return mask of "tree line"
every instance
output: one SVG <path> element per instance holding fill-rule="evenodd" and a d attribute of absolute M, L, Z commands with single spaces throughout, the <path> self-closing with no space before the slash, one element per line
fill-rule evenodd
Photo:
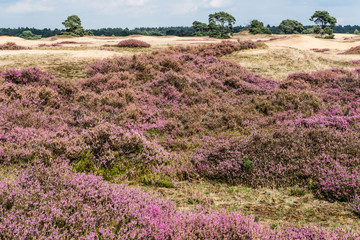
<path fill-rule="evenodd" d="M 359 33 L 360 29 L 360 25 L 336 25 L 336 19 L 325 11 L 316 11 L 310 19 L 318 25 L 313 25 L 303 26 L 299 21 L 287 19 L 281 22 L 279 26 L 264 25 L 260 20 L 252 20 L 248 26 L 234 26 L 236 19 L 231 15 L 225 12 L 218 12 L 209 15 L 208 23 L 203 23 L 198 21 L 194 21 L 191 27 L 186 26 L 168 27 L 141 27 L 132 29 L 124 28 L 105 28 L 84 30 L 81 24 L 80 18 L 76 15 L 69 16 L 63 23 L 66 29 L 53 29 L 47 28 L 41 29 L 24 27 L 14 28 L 0 28 L 0 36 L 17 36 L 29 39 L 37 39 L 43 37 L 50 37 L 62 34 L 76 36 L 92 35 L 97 36 L 125 36 L 134 35 L 157 36 L 167 36 L 171 35 L 183 37 L 186 36 L 208 36 L 218 38 L 226 38 L 231 37 L 233 33 L 237 33 L 246 30 L 253 34 L 316 34 L 327 35 L 330 39 L 334 33 Z"/>

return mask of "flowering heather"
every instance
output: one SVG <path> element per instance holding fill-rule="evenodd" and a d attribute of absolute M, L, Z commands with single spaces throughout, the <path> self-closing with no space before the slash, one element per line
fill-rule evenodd
<path fill-rule="evenodd" d="M 42 47 L 60 47 L 63 45 L 60 43 L 54 43 L 52 44 L 40 44 L 37 46 L 41 48 Z"/>
<path fill-rule="evenodd" d="M 343 230 L 328 232 L 322 229 L 282 227 L 272 230 L 236 213 L 211 212 L 181 213 L 167 203 L 123 187 L 110 187 L 92 173 L 110 180 L 116 178 L 150 182 L 195 178 L 201 178 L 233 184 L 242 183 L 249 186 L 286 187 L 295 185 L 312 191 L 317 197 L 331 201 L 347 201 L 355 213 L 359 212 L 360 179 L 359 175 L 360 155 L 359 127 L 360 123 L 360 71 L 333 69 L 311 73 L 294 73 L 280 83 L 249 72 L 234 62 L 220 58 L 232 52 L 258 47 L 255 42 L 226 42 L 204 46 L 174 47 L 145 54 L 94 61 L 87 68 L 87 78 L 76 81 L 55 79 L 52 74 L 34 67 L 2 70 L 0 77 L 0 161 L 4 164 L 25 163 L 36 166 L 26 171 L 25 175 L 39 177 L 20 177 L 13 181 L 3 179 L 1 201 L 8 217 L 2 223 L 8 238 L 30 235 L 39 238 L 51 230 L 61 238 L 75 236 L 91 238 L 90 233 L 112 239 L 112 234 L 121 233 L 124 239 L 223 239 L 230 238 L 278 239 L 305 238 L 322 239 L 355 239 L 359 237 Z M 38 165 L 39 160 L 50 166 L 55 159 L 68 161 L 73 170 L 91 174 L 70 173 L 70 169 L 59 172 Z M 40 209 L 32 206 L 36 203 L 47 211 L 42 222 Z M 29 214 L 16 215 L 16 211 L 25 211 L 22 206 L 28 206 Z M 33 199 L 44 194 L 49 204 Z M 53 184 L 44 184 L 43 175 L 48 179 L 55 179 Z M 142 213 L 134 212 L 138 208 L 142 209 Z M 112 205 L 106 201 L 116 201 Z"/>
<path fill-rule="evenodd" d="M 118 47 L 122 47 L 137 48 L 148 48 L 152 46 L 148 43 L 144 41 L 133 39 L 128 39 L 126 40 L 120 41 L 117 45 Z"/>
<path fill-rule="evenodd" d="M 80 43 L 75 41 L 61 41 L 60 44 L 82 44 L 84 43 Z"/>
<path fill-rule="evenodd" d="M 355 46 L 357 47 L 353 47 L 349 49 L 344 52 L 340 53 L 341 54 L 360 54 L 360 46 Z"/>
<path fill-rule="evenodd" d="M 0 184 L 0 210 L 2 214 L 0 221 L 0 234 L 2 239 L 66 239 L 70 238 L 81 239 L 210 239 L 341 239 L 358 239 L 360 233 L 349 229 L 345 230 L 340 228 L 330 231 L 315 227 L 304 227 L 280 226 L 272 230 L 268 225 L 255 222 L 253 218 L 242 216 L 238 212 L 227 213 L 223 211 L 206 210 L 201 208 L 194 212 L 179 212 L 172 203 L 146 193 L 131 189 L 123 185 L 109 185 L 98 176 L 75 173 L 64 163 L 57 163 L 47 167 L 41 164 L 26 168 L 14 179 L 1 179 Z"/>
<path fill-rule="evenodd" d="M 0 76 L 3 77 L 5 81 L 11 82 L 17 84 L 25 84 L 35 82 L 44 85 L 48 84 L 50 81 L 54 80 L 54 76 L 52 74 L 45 72 L 40 69 L 36 67 L 31 67 L 27 68 L 23 68 L 19 70 L 13 69 L 6 71 Z"/>
<path fill-rule="evenodd" d="M 331 50 L 328 48 L 321 48 L 323 49 L 315 48 L 310 49 L 315 52 L 321 53 L 326 52 Z"/>
<path fill-rule="evenodd" d="M 0 50 L 20 50 L 29 49 L 28 47 L 20 46 L 13 42 L 7 42 L 4 44 L 0 45 Z"/>
<path fill-rule="evenodd" d="M 360 65 L 360 60 L 351 60 L 350 63 L 356 65 Z"/>
<path fill-rule="evenodd" d="M 273 37 L 275 38 L 271 38 L 266 40 L 257 40 L 256 42 L 262 43 L 265 42 L 273 41 L 285 38 L 287 37 Z"/>

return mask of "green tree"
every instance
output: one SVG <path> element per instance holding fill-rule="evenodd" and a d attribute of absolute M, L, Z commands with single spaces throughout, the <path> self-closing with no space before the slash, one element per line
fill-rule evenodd
<path fill-rule="evenodd" d="M 221 11 L 222 12 L 218 12 L 209 15 L 209 26 L 208 24 L 210 38 L 211 37 L 224 38 L 229 38 L 229 33 L 232 37 L 233 33 L 233 25 L 236 21 L 236 20 L 233 16 L 228 13 Z"/>
<path fill-rule="evenodd" d="M 358 29 L 355 29 L 354 32 L 354 34 L 360 34 L 360 33 Z"/>
<path fill-rule="evenodd" d="M 19 35 L 19 37 L 30 40 L 34 40 L 39 39 L 43 36 L 39 35 L 37 35 L 33 33 L 29 30 L 25 30 L 27 31 L 23 31 L 21 35 Z"/>
<path fill-rule="evenodd" d="M 324 38 L 328 39 L 334 39 L 333 29 L 329 27 L 325 27 L 324 32 L 326 34 L 327 34 L 329 35 Z"/>
<path fill-rule="evenodd" d="M 299 22 L 295 20 L 286 19 L 288 20 L 283 20 L 280 24 L 277 29 L 279 33 L 288 34 L 295 34 L 302 33 L 304 30 L 304 25 Z"/>
<path fill-rule="evenodd" d="M 81 25 L 81 21 L 79 17 L 76 15 L 71 15 L 63 22 L 61 23 L 65 26 L 66 30 L 66 34 L 74 36 L 79 36 L 81 37 L 85 35 L 86 33 L 84 29 Z"/>
<path fill-rule="evenodd" d="M 313 33 L 318 34 L 320 34 L 322 30 L 321 27 L 317 26 L 313 27 Z"/>
<path fill-rule="evenodd" d="M 258 20 L 252 20 L 249 27 L 249 32 L 252 34 L 271 34 L 271 33 L 270 29 L 264 26 L 263 22 L 262 22 Z"/>
<path fill-rule="evenodd" d="M 323 31 L 326 27 L 334 28 L 337 22 L 337 19 L 334 17 L 330 16 L 329 12 L 325 11 L 317 11 L 311 16 L 310 21 L 313 21 L 320 26 Z"/>
<path fill-rule="evenodd" d="M 195 31 L 195 36 L 204 36 L 208 35 L 208 32 L 209 28 L 207 24 L 205 23 L 203 23 L 198 21 L 194 21 L 192 26 Z"/>

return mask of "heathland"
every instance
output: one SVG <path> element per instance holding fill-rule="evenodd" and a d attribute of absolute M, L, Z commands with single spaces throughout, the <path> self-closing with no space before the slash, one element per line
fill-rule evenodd
<path fill-rule="evenodd" d="M 335 39 L 319 39 L 311 35 L 260 35 L 236 34 L 233 38 L 225 41 L 203 37 L 148 37 L 142 36 L 116 37 L 54 37 L 36 40 L 26 40 L 14 37 L 0 37 L 0 239 L 289 239 L 360 239 L 360 225 L 360 64 L 359 35 L 336 34 Z"/>

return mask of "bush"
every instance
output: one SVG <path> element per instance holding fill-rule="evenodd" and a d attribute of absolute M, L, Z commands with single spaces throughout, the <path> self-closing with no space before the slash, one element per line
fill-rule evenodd
<path fill-rule="evenodd" d="M 355 46 L 357 47 L 353 47 L 349 49 L 342 53 L 340 54 L 360 54 L 360 46 Z"/>
<path fill-rule="evenodd" d="M 265 27 L 263 23 L 257 20 L 252 20 L 249 27 L 249 32 L 252 34 L 272 34 L 271 30 L 269 28 Z"/>
<path fill-rule="evenodd" d="M 0 50 L 21 50 L 30 49 L 30 48 L 22 46 L 20 46 L 13 42 L 6 42 L 5 44 L 1 45 L 0 46 Z"/>
<path fill-rule="evenodd" d="M 241 216 L 238 212 L 215 211 L 198 207 L 196 211 L 178 211 L 172 203 L 146 193 L 121 185 L 108 184 L 99 177 L 71 172 L 71 168 L 64 164 L 57 163 L 50 166 L 38 165 L 22 169 L 16 173 L 17 177 L 13 179 L 0 179 L 0 207 L 2 214 L 0 223 L 1 235 L 3 239 L 44 239 L 50 237 L 58 239 L 66 239 L 70 238 L 83 239 L 157 239 L 161 240 L 170 239 L 307 239 L 345 239 L 354 240 L 359 238 L 360 232 L 339 228 L 331 230 L 315 227 L 278 226 L 271 229 L 269 225 L 255 222 L 252 217 Z"/>
<path fill-rule="evenodd" d="M 34 40 L 41 39 L 42 36 L 40 35 L 33 34 L 32 32 L 28 30 L 29 31 L 23 31 L 21 35 L 19 35 L 19 37 L 29 40 Z"/>
<path fill-rule="evenodd" d="M 120 47 L 137 48 L 147 48 L 151 47 L 151 45 L 143 41 L 134 39 L 126 39 L 128 40 L 124 40 L 118 43 L 117 46 Z"/>
<path fill-rule="evenodd" d="M 28 68 L 23 68 L 19 70 L 14 69 L 6 71 L 1 75 L 5 80 L 13 83 L 18 84 L 36 83 L 45 84 L 52 80 L 54 80 L 54 76 L 51 74 L 47 72 L 45 72 L 40 69 L 36 67 L 26 67 Z"/>

